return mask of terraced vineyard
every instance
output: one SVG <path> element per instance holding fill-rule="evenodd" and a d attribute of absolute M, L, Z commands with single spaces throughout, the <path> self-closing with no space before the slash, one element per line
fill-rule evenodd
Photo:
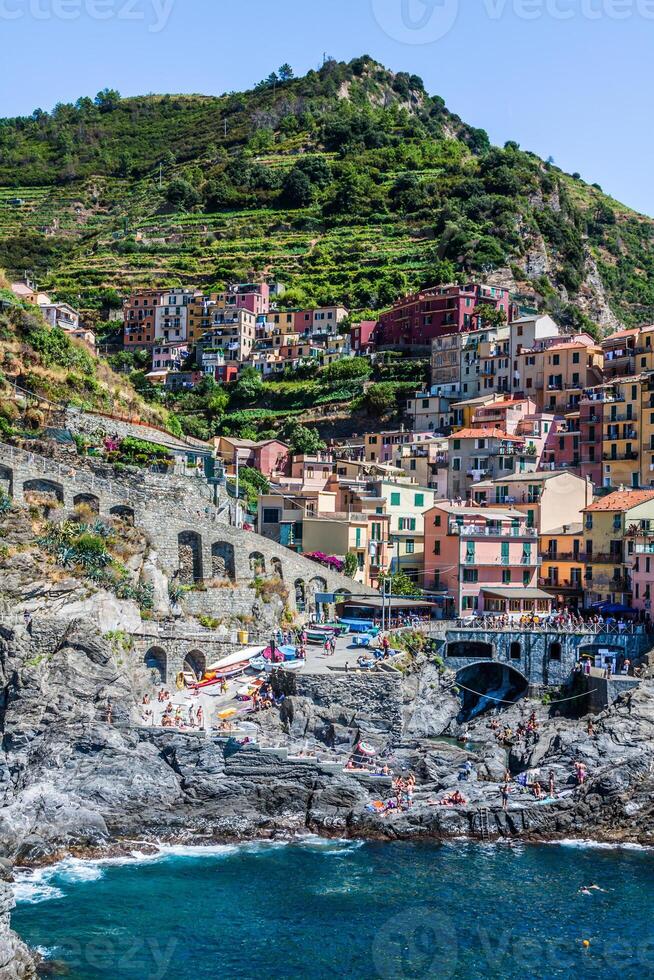
<path fill-rule="evenodd" d="M 506 284 L 569 323 L 596 330 L 654 318 L 654 223 L 511 143 L 501 150 L 491 147 L 485 132 L 468 127 L 437 98 L 428 96 L 420 79 L 405 73 L 393 74 L 365 56 L 348 64 L 329 62 L 317 73 L 222 97 L 158 96 L 121 100 L 116 92 L 20 120 L 0 122 L 0 264 L 16 275 L 33 270 L 42 286 L 87 308 L 99 308 L 135 286 L 184 284 L 210 287 L 263 274 L 288 284 L 288 304 L 342 302 L 356 310 L 377 310 L 408 289 L 471 274 Z"/>

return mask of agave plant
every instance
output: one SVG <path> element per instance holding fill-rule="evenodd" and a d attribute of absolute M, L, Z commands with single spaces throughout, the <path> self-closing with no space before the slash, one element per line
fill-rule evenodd
<path fill-rule="evenodd" d="M 64 567 L 69 567 L 75 563 L 77 556 L 75 549 L 68 546 L 61 546 L 57 553 L 57 562 Z"/>

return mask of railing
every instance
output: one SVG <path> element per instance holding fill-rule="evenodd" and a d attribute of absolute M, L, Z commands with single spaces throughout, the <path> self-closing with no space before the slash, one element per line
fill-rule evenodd
<path fill-rule="evenodd" d="M 524 614 L 508 614 L 510 621 L 506 626 L 498 624 L 498 615 L 489 613 L 488 617 L 473 617 L 469 619 L 461 618 L 456 620 L 454 628 L 461 630 L 492 632 L 533 632 L 558 633 L 584 636 L 647 635 L 647 630 L 643 624 L 623 622 L 607 623 L 586 623 L 582 625 L 575 623 L 559 622 L 556 617 L 538 616 L 538 622 L 529 623 L 526 621 L 520 622 Z"/>
<path fill-rule="evenodd" d="M 541 558 L 545 561 L 557 562 L 558 561 L 569 561 L 584 562 L 586 557 L 581 555 L 581 553 L 569 552 L 563 552 L 553 553 L 546 551 L 540 553 Z"/>
<path fill-rule="evenodd" d="M 536 538 L 538 533 L 536 528 L 530 528 L 526 527 L 522 529 L 506 528 L 491 528 L 487 527 L 481 528 L 473 526 L 460 526 L 456 524 L 450 525 L 448 533 L 464 537 L 485 537 L 504 538 L 509 537 L 518 539 L 522 537 Z"/>

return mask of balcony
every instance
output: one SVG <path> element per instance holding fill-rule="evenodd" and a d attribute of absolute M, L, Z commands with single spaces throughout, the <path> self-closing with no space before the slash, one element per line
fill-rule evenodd
<path fill-rule="evenodd" d="M 564 552 L 552 553 L 547 551 L 540 553 L 543 561 L 556 562 L 564 562 L 568 561 L 575 562 L 584 562 L 586 558 L 579 553 L 571 552 Z"/>
<path fill-rule="evenodd" d="M 480 527 L 471 525 L 463 526 L 455 524 L 449 526 L 448 533 L 454 535 L 470 538 L 477 537 L 504 538 L 508 537 L 515 538 L 538 538 L 537 529 L 525 527 L 519 529 L 503 527 Z"/>
<path fill-rule="evenodd" d="M 582 591 L 583 585 L 581 580 L 567 579 L 556 581 L 548 577 L 539 577 L 539 586 L 549 589 L 561 591 Z"/>
<path fill-rule="evenodd" d="M 607 462 L 624 461 L 637 461 L 639 458 L 639 453 L 631 451 L 627 453 L 617 453 L 613 454 L 605 453 L 603 455 L 603 461 Z"/>

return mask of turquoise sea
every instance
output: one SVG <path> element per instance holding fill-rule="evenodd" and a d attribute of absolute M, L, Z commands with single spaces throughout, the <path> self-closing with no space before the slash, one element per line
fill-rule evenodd
<path fill-rule="evenodd" d="M 199 980 L 212 978 L 369 978 L 506 978 L 638 978 L 654 976 L 654 851 L 581 845 L 392 844 L 326 841 L 311 838 L 302 843 L 166 849 L 160 856 L 93 863 L 69 860 L 53 868 L 19 875 L 14 926 L 25 939 L 64 965 L 71 980 Z M 579 888 L 595 883 L 605 890 L 580 895 Z"/>

